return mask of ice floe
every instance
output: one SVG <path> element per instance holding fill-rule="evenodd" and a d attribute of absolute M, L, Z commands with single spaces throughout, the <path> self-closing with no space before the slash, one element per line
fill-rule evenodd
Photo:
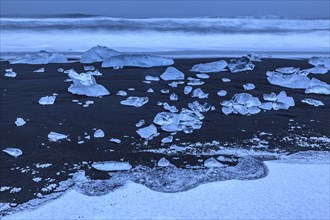
<path fill-rule="evenodd" d="M 22 118 L 18 117 L 20 118 L 17 118 L 15 122 L 16 126 L 22 126 L 26 124 L 26 121 Z"/>
<path fill-rule="evenodd" d="M 315 106 L 324 106 L 324 103 L 321 101 L 314 99 L 308 98 L 306 98 L 300 101 L 303 103 L 304 103 Z"/>
<path fill-rule="evenodd" d="M 49 141 L 54 142 L 56 142 L 63 139 L 67 139 L 67 135 L 66 135 L 59 133 L 51 131 L 48 135 L 48 137 Z"/>
<path fill-rule="evenodd" d="M 96 97 L 103 96 L 111 94 L 110 93 L 106 88 L 101 85 L 97 84 L 95 79 L 91 74 L 85 73 L 81 73 L 79 74 L 73 70 L 71 70 L 68 75 L 72 80 L 73 82 L 74 83 L 69 86 L 68 91 L 72 93 L 73 94 L 83 95 L 92 97 Z"/>
<path fill-rule="evenodd" d="M 140 107 L 147 103 L 149 100 L 149 98 L 147 97 L 139 97 L 131 96 L 127 98 L 127 99 L 120 102 L 123 105 L 132 106 L 136 107 Z"/>
<path fill-rule="evenodd" d="M 229 65 L 228 63 L 228 67 L 230 71 L 230 72 L 234 73 L 238 72 L 247 71 L 253 70 L 255 66 L 250 60 L 248 57 L 240 57 L 242 58 L 234 59 L 230 60 Z"/>
<path fill-rule="evenodd" d="M 251 83 L 248 83 L 243 85 L 244 90 L 251 90 L 255 89 L 255 85 Z"/>
<path fill-rule="evenodd" d="M 38 69 L 32 72 L 37 73 L 44 73 L 45 72 L 45 68 L 42 68 Z"/>
<path fill-rule="evenodd" d="M 120 55 L 112 56 L 104 60 L 102 64 L 102 67 L 111 67 L 115 69 L 123 68 L 124 66 L 139 67 L 145 67 L 150 68 L 148 67 L 165 66 L 169 66 L 173 64 L 174 63 L 173 59 L 156 56 L 149 55 L 135 54 L 124 54 Z"/>
<path fill-rule="evenodd" d="M 94 133 L 93 137 L 94 136 L 96 138 L 103 138 L 105 135 L 104 131 L 100 129 L 97 129 Z"/>
<path fill-rule="evenodd" d="M 55 100 L 56 100 L 56 96 L 44 96 L 46 97 L 41 97 L 39 100 L 39 104 L 42 105 L 50 105 L 54 104 Z"/>
<path fill-rule="evenodd" d="M 69 61 L 68 60 L 63 54 L 57 53 L 52 53 L 45 51 L 39 51 L 41 52 L 31 55 L 32 54 L 27 54 L 23 56 L 13 58 L 9 60 L 10 64 L 39 64 L 58 63 L 66 63 Z"/>
<path fill-rule="evenodd" d="M 121 54 L 120 53 L 112 49 L 108 48 L 104 46 L 97 46 L 95 47 L 94 47 L 85 52 L 80 59 L 80 62 L 83 63 L 88 63 L 101 62 L 113 56 L 117 55 Z"/>
<path fill-rule="evenodd" d="M 3 150 L 2 151 L 10 155 L 11 156 L 15 157 L 16 158 L 22 155 L 23 154 L 22 150 L 21 150 L 17 148 L 7 148 Z"/>
<path fill-rule="evenodd" d="M 228 64 L 225 60 L 219 60 L 221 61 L 209 62 L 211 63 L 197 64 L 195 65 L 189 70 L 195 72 L 208 73 L 217 72 L 226 71 L 225 67 L 226 68 Z"/>
<path fill-rule="evenodd" d="M 93 162 L 91 166 L 95 169 L 101 171 L 122 171 L 129 170 L 133 167 L 127 162 L 109 161 L 105 161 L 101 162 Z"/>
<path fill-rule="evenodd" d="M 160 78 L 166 81 L 172 80 L 170 81 L 177 80 L 184 80 L 185 76 L 182 72 L 173 67 L 167 67 L 167 68 L 163 74 L 161 74 Z"/>
<path fill-rule="evenodd" d="M 142 139 L 143 138 L 149 140 L 153 139 L 153 137 L 155 137 L 159 135 L 159 132 L 158 134 L 157 129 L 155 125 L 152 124 L 146 127 L 141 128 L 136 131 Z"/>

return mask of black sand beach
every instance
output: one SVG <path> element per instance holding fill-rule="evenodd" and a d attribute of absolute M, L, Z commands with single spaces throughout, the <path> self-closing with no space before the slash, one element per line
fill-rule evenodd
<path fill-rule="evenodd" d="M 274 153 L 294 153 L 298 151 L 313 150 L 330 151 L 329 143 L 313 141 L 310 137 L 329 137 L 330 112 L 329 108 L 330 104 L 329 95 L 305 94 L 303 89 L 290 89 L 272 85 L 267 81 L 266 72 L 281 67 L 294 66 L 302 69 L 313 67 L 305 60 L 272 59 L 268 58 L 256 63 L 254 71 L 235 73 L 225 72 L 211 73 L 209 79 L 204 79 L 205 84 L 200 86 L 205 93 L 209 93 L 209 98 L 205 99 L 192 98 L 183 94 L 183 85 L 173 88 L 168 86 L 168 81 L 151 82 L 150 84 L 143 83 L 146 75 L 159 76 L 167 67 L 145 68 L 126 68 L 117 70 L 101 68 L 99 63 L 94 65 L 104 75 L 95 77 L 97 81 L 111 92 L 110 96 L 96 98 L 74 95 L 66 91 L 70 83 L 63 81 L 68 78 L 66 74 L 57 72 L 58 68 L 69 69 L 73 68 L 78 72 L 85 72 L 81 63 L 34 65 L 11 65 L 5 61 L 0 62 L 0 88 L 1 92 L 0 115 L 1 176 L 0 186 L 14 186 L 23 188 L 19 193 L 0 192 L 1 202 L 10 203 L 14 206 L 28 201 L 37 197 L 37 193 L 48 194 L 42 188 L 70 178 L 70 174 L 81 168 L 92 178 L 108 179 L 109 175 L 95 170 L 88 165 L 95 161 L 128 161 L 133 167 L 140 165 L 154 167 L 156 162 L 165 155 L 145 151 L 168 147 L 174 144 L 184 146 L 198 142 L 204 143 L 218 141 L 220 146 Z M 190 134 L 179 132 L 175 135 L 173 143 L 161 146 L 161 139 L 170 134 L 159 130 L 160 135 L 145 145 L 136 132 L 138 128 L 134 125 L 143 118 L 147 125 L 151 124 L 157 113 L 163 111 L 163 107 L 157 105 L 157 101 L 166 102 L 180 109 L 197 100 L 201 103 L 207 102 L 217 109 L 206 113 L 202 128 Z M 221 111 L 220 101 L 229 100 L 235 93 L 246 92 L 262 99 L 262 94 L 274 92 L 277 94 L 281 91 L 286 91 L 287 95 L 294 98 L 296 105 L 288 110 L 268 111 L 250 116 L 233 115 L 226 116 Z M 178 167 L 185 168 L 187 164 L 191 166 L 202 165 L 201 159 L 205 160 L 211 156 L 199 156 L 197 151 L 190 153 L 165 156 L 169 161 Z M 189 71 L 194 64 L 210 62 L 218 59 L 176 59 L 173 66 L 185 73 L 186 77 L 195 77 L 195 73 Z M 125 106 L 119 103 L 126 98 L 115 94 L 120 90 L 126 90 L 129 96 L 149 96 L 149 102 L 140 108 Z M 71 141 L 49 142 L 47 136 L 50 130 L 68 135 Z M 54 93 L 58 94 L 55 104 L 48 106 L 40 106 L 37 101 L 43 96 L 51 95 Z M 23 151 L 23 155 L 18 158 L 12 157 L 1 151 L 8 147 L 17 147 Z M 313 98 L 324 102 L 324 106 L 315 107 L 300 102 L 305 98 Z M 167 89 L 179 95 L 178 101 L 170 101 L 169 94 L 161 94 L 160 89 Z M 102 129 L 105 133 L 105 138 L 93 139 L 93 128 Z M 16 78 L 3 77 L 6 68 L 12 68 L 18 74 Z M 28 120 L 25 126 L 16 127 L 14 123 L 18 116 Z M 86 108 L 73 102 L 74 98 L 83 103 L 89 99 L 95 103 Z M 245 91 L 242 85 L 246 83 L 253 83 L 257 87 L 251 91 Z M 315 75 L 315 77 L 330 84 L 329 73 L 324 75 Z M 203 146 L 202 152 L 216 150 L 217 146 Z M 229 93 L 224 97 L 219 97 L 216 92 L 220 90 L 225 90 Z M 120 144 L 109 142 L 112 137 L 122 140 Z M 262 145 L 254 142 L 253 137 L 266 141 Z M 46 168 L 36 168 L 38 164 L 53 164 Z M 44 73 L 32 73 L 42 67 L 46 67 Z M 42 177 L 41 182 L 33 182 L 33 177 Z M 224 76 L 232 81 L 227 83 L 221 81 Z M 85 133 L 92 136 L 90 140 L 85 140 Z M 146 93 L 149 88 L 153 89 L 155 93 Z M 81 139 L 86 141 L 82 144 L 76 143 Z M 135 88 L 135 91 L 127 91 L 128 88 Z M 233 161 L 227 165 L 236 165 Z"/>

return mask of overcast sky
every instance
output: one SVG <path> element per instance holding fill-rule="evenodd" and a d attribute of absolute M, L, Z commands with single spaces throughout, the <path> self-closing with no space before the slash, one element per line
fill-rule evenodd
<path fill-rule="evenodd" d="M 76 0 L 23 0 L 19 1 L 15 0 L 0 0 L 1 7 L 0 8 L 1 16 L 38 16 L 74 13 L 79 13 L 97 15 L 102 15 L 116 17 L 179 17 L 214 16 L 257 16 L 272 15 L 288 17 L 295 17 L 299 16 L 308 17 L 325 17 L 329 18 L 330 10 L 329 0 L 279 0 L 275 1 L 271 0 L 233 0 L 229 1 L 219 0 L 208 1 L 198 0 L 169 0 L 165 1 L 161 0 L 138 0 L 134 1 L 120 0 L 116 1 L 84 0 L 80 1 Z"/>

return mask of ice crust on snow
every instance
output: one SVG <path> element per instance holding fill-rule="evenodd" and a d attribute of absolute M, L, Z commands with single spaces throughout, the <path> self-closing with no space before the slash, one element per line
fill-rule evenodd
<path fill-rule="evenodd" d="M 68 91 L 73 94 L 83 95 L 91 97 L 96 97 L 103 96 L 111 94 L 110 93 L 106 88 L 101 85 L 97 84 L 95 79 L 92 74 L 85 73 L 81 73 L 79 74 L 73 70 L 70 70 L 68 75 L 72 80 L 73 84 L 69 85 Z"/>
<path fill-rule="evenodd" d="M 133 167 L 127 162 L 109 161 L 106 161 L 102 162 L 93 162 L 92 165 L 93 168 L 100 171 L 122 171 L 129 170 Z"/>
<path fill-rule="evenodd" d="M 55 100 L 56 100 L 56 96 L 44 96 L 46 97 L 41 97 L 39 100 L 39 104 L 42 105 L 50 105 L 54 104 Z"/>
<path fill-rule="evenodd" d="M 224 60 L 219 60 L 221 61 L 209 62 L 211 63 L 197 64 L 195 65 L 189 70 L 193 72 L 209 73 L 225 71 L 227 70 L 225 69 L 228 65 L 228 63 Z"/>
<path fill-rule="evenodd" d="M 149 100 L 149 98 L 147 97 L 139 97 L 131 96 L 127 98 L 127 99 L 120 102 L 123 105 L 132 106 L 136 107 L 140 107 L 147 103 Z"/>
<path fill-rule="evenodd" d="M 68 60 L 63 54 L 55 53 L 50 53 L 46 51 L 40 51 L 39 53 L 31 55 L 32 54 L 27 54 L 23 56 L 19 57 L 16 57 L 9 60 L 10 64 L 39 64 L 58 63 L 66 63 L 69 61 Z"/>
<path fill-rule="evenodd" d="M 17 118 L 15 122 L 16 126 L 19 126 L 17 127 L 22 126 L 26 124 L 26 121 L 22 118 Z"/>
<path fill-rule="evenodd" d="M 300 101 L 303 103 L 304 103 L 318 107 L 316 106 L 324 106 L 324 103 L 322 101 L 314 99 L 308 98 L 306 98 Z"/>
<path fill-rule="evenodd" d="M 237 59 L 233 59 L 229 61 L 228 67 L 231 73 L 233 73 L 245 71 L 249 71 L 254 69 L 255 65 L 251 62 L 249 58 L 245 56 Z"/>
<path fill-rule="evenodd" d="M 48 135 L 48 137 L 49 141 L 54 142 L 56 142 L 60 140 L 68 138 L 66 137 L 68 136 L 60 133 L 59 133 L 51 131 Z"/>
<path fill-rule="evenodd" d="M 15 157 L 16 158 L 22 155 L 23 154 L 22 150 L 21 150 L 17 148 L 7 148 L 3 150 L 2 151 L 10 155 L 11 156 Z"/>
<path fill-rule="evenodd" d="M 108 48 L 104 46 L 97 46 L 95 47 L 94 47 L 85 52 L 80 59 L 81 64 L 82 63 L 86 63 L 87 64 L 97 62 L 101 62 L 113 56 L 117 55 L 121 54 L 120 53 L 112 49 Z"/>
<path fill-rule="evenodd" d="M 123 68 L 124 66 L 139 67 L 147 67 L 145 68 L 160 66 L 169 66 L 173 64 L 174 63 L 173 59 L 156 56 L 149 55 L 135 54 L 122 54 L 120 55 L 112 56 L 108 58 L 103 61 L 102 66 L 103 68 L 107 67 L 111 67 L 115 69 Z"/>
<path fill-rule="evenodd" d="M 159 132 L 158 134 L 157 129 L 155 125 L 152 124 L 146 127 L 141 128 L 136 131 L 142 139 L 143 138 L 149 140 L 154 139 L 152 138 L 159 135 Z"/>
<path fill-rule="evenodd" d="M 179 80 L 184 80 L 185 76 L 182 72 L 173 67 L 167 67 L 167 68 L 163 74 L 161 74 L 160 78 L 166 81 L 172 80 L 170 81 Z"/>

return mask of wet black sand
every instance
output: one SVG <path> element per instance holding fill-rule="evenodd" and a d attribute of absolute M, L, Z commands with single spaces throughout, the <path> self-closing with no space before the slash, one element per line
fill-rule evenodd
<path fill-rule="evenodd" d="M 125 68 L 120 70 L 102 69 L 99 64 L 93 65 L 104 74 L 96 77 L 97 82 L 107 88 L 112 94 L 101 98 L 95 98 L 74 95 L 66 91 L 70 83 L 64 82 L 68 77 L 63 73 L 58 73 L 57 68 L 69 69 L 73 68 L 78 72 L 83 72 L 83 65 L 79 63 L 36 65 L 10 65 L 6 62 L 0 62 L 0 89 L 1 93 L 0 114 L 0 139 L 1 171 L 0 186 L 14 186 L 23 188 L 19 193 L 0 192 L 1 202 L 12 203 L 23 203 L 36 197 L 36 193 L 48 194 L 40 190 L 44 187 L 68 179 L 75 170 L 83 169 L 93 178 L 108 178 L 107 174 L 90 169 L 87 165 L 94 161 L 122 160 L 130 162 L 133 166 L 142 165 L 153 167 L 163 154 L 140 152 L 149 149 L 155 149 L 175 144 L 218 141 L 229 146 L 251 149 L 253 144 L 248 141 L 262 132 L 273 134 L 267 138 L 269 147 L 255 150 L 274 152 L 279 150 L 290 153 L 307 150 L 330 150 L 329 143 L 320 143 L 315 147 L 310 146 L 302 147 L 298 145 L 299 137 L 313 137 L 330 136 L 329 123 L 330 125 L 329 95 L 305 94 L 303 89 L 291 89 L 270 85 L 266 78 L 265 72 L 280 67 L 294 66 L 302 69 L 312 67 L 306 60 L 264 59 L 261 63 L 256 62 L 256 70 L 233 74 L 229 72 L 211 73 L 209 79 L 202 80 L 206 83 L 198 87 L 210 94 L 208 99 L 192 98 L 183 94 L 184 84 L 174 88 L 168 86 L 168 81 L 153 82 L 149 84 L 142 83 L 147 75 L 159 76 L 167 67 L 147 68 Z M 158 129 L 161 135 L 155 138 L 145 146 L 137 134 L 135 125 L 140 119 L 144 119 L 147 125 L 151 124 L 156 114 L 164 110 L 162 106 L 157 106 L 158 101 L 166 102 L 180 109 L 197 100 L 202 103 L 207 102 L 217 109 L 206 113 L 202 128 L 190 134 L 179 132 L 172 143 L 161 147 L 161 139 L 169 134 Z M 246 92 L 262 99 L 262 94 L 273 92 L 278 93 L 283 90 L 296 101 L 296 106 L 286 110 L 262 112 L 254 116 L 224 115 L 219 104 L 222 100 L 229 100 L 235 93 Z M 149 96 L 149 103 L 139 108 L 120 105 L 120 101 L 126 99 L 115 94 L 120 90 L 126 90 L 129 96 Z M 193 166 L 203 164 L 197 159 L 205 159 L 209 156 L 175 155 L 166 158 L 179 167 L 184 167 L 187 163 Z M 189 76 L 195 77 L 195 73 L 188 71 L 195 64 L 213 61 L 218 59 L 176 59 L 174 66 Z M 49 142 L 47 136 L 50 131 L 68 134 L 71 141 Z M 42 106 L 37 103 L 40 97 L 54 94 L 58 94 L 55 105 Z M 23 155 L 18 158 L 12 157 L 1 151 L 8 147 L 17 147 L 23 151 Z M 315 107 L 300 102 L 305 98 L 314 98 L 322 101 L 326 106 Z M 179 101 L 170 101 L 169 94 L 161 94 L 160 89 L 169 89 L 179 95 Z M 93 139 L 93 128 L 100 128 L 106 133 L 105 138 Z M 15 78 L 3 77 L 6 68 L 12 68 L 19 75 Z M 71 101 L 77 98 L 81 103 L 92 99 L 95 103 L 86 108 Z M 17 128 L 14 123 L 17 117 L 28 119 L 27 124 Z M 320 80 L 330 83 L 330 73 L 323 75 L 312 75 Z M 257 88 L 251 91 L 244 91 L 243 87 L 244 83 L 254 83 Z M 79 135 L 83 141 L 85 132 L 92 136 L 82 144 L 77 144 Z M 37 163 L 51 163 L 52 166 L 45 168 L 35 168 Z M 221 88 L 228 92 L 227 96 L 221 98 L 216 94 Z M 45 66 L 46 73 L 33 73 L 33 71 Z M 119 138 L 122 142 L 118 144 L 110 142 L 109 138 Z M 42 181 L 37 183 L 31 180 L 35 177 L 43 177 Z M 224 77 L 230 78 L 231 82 L 225 83 L 220 80 Z M 150 88 L 154 89 L 155 93 L 145 93 Z M 284 141 L 283 137 L 292 137 L 289 141 Z M 127 91 L 128 88 L 135 88 L 135 91 Z"/>

